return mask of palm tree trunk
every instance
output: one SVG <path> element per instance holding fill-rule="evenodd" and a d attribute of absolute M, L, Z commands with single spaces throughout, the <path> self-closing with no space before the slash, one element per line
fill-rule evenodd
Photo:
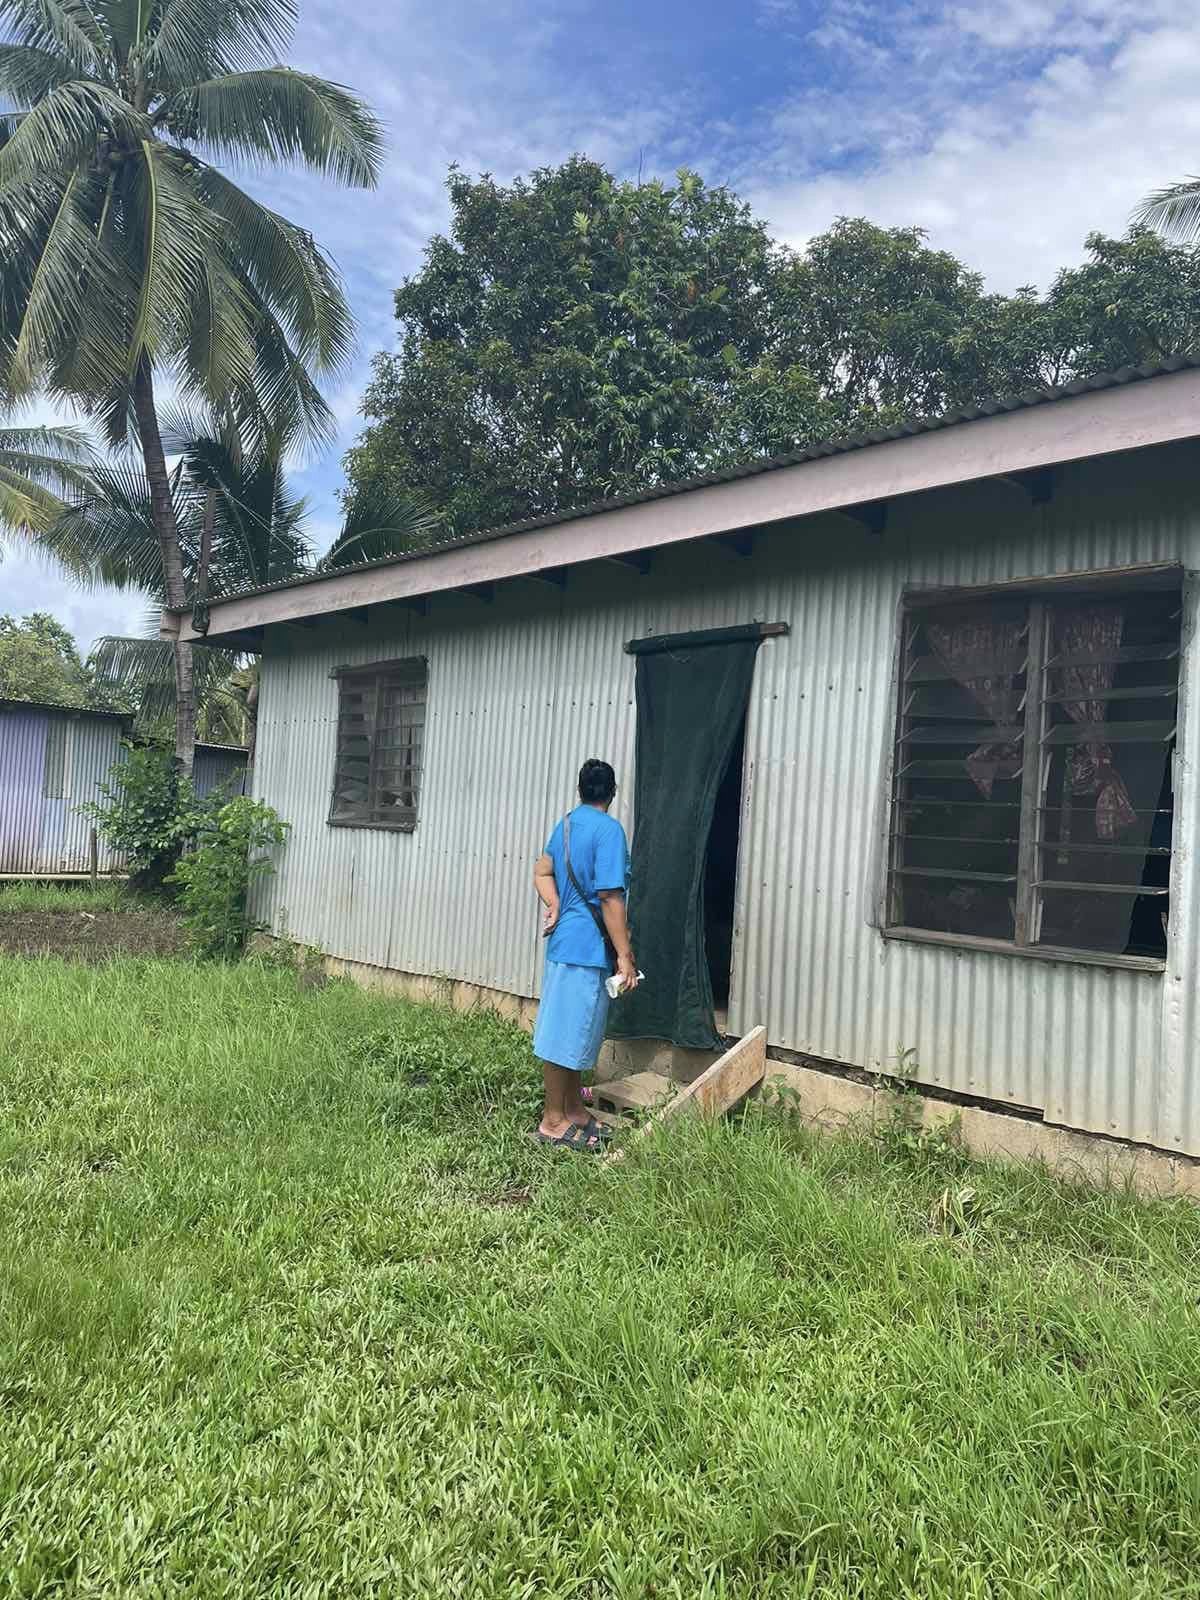
<path fill-rule="evenodd" d="M 187 601 L 179 536 L 156 411 L 151 370 L 144 356 L 137 367 L 132 394 L 136 420 L 150 492 L 152 516 L 161 551 L 166 603 L 171 609 L 184 609 Z M 190 776 L 193 764 L 196 721 L 192 650 L 191 643 L 179 641 L 174 646 L 175 687 L 175 757 L 180 774 Z"/>
<path fill-rule="evenodd" d="M 247 770 L 248 778 L 253 772 L 256 754 L 259 692 L 259 682 L 256 674 L 248 689 L 245 706 L 245 718 L 247 753 Z M 247 793 L 251 792 L 248 786 Z"/>

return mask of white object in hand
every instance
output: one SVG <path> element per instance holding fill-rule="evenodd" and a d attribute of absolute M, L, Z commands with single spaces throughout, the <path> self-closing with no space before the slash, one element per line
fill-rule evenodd
<path fill-rule="evenodd" d="M 606 980 L 605 986 L 610 999 L 615 1000 L 620 996 L 624 989 L 625 981 L 621 973 L 615 973 Z M 644 981 L 645 974 L 639 971 L 636 976 L 639 982 Z"/>

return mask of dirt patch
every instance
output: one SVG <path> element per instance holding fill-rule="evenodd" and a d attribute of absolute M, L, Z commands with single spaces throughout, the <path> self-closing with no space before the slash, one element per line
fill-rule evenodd
<path fill-rule="evenodd" d="M 55 955 L 75 960 L 100 961 L 123 955 L 177 956 L 186 948 L 186 934 L 175 917 L 165 910 L 141 908 L 130 911 L 19 911 L 0 913 L 0 952 L 24 956 Z"/>

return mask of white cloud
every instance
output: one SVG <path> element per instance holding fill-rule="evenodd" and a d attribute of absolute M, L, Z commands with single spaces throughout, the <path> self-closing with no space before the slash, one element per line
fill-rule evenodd
<path fill-rule="evenodd" d="M 107 634 L 122 636 L 142 634 L 150 606 L 146 597 L 112 591 L 84 591 L 75 586 L 50 564 L 10 543 L 0 553 L 0 612 L 19 616 L 35 611 L 48 612 L 73 632 L 82 655 L 86 656 L 97 638 Z"/>
<path fill-rule="evenodd" d="M 777 233 L 799 245 L 838 214 L 863 214 L 883 224 L 919 224 L 1004 290 L 1031 281 L 1044 287 L 1058 268 L 1081 258 L 1087 231 L 1124 232 L 1133 207 L 1149 190 L 1200 167 L 1200 104 L 1193 91 L 1200 65 L 1200 32 L 1192 12 L 1168 0 L 1134 9 L 1122 0 L 1087 0 L 1058 8 L 1011 0 L 988 6 L 981 2 L 926 12 L 915 39 L 911 20 L 876 65 L 855 69 L 851 88 L 804 95 L 777 112 L 758 172 L 752 163 L 743 173 L 742 185 Z M 1039 49 L 1036 67 L 1018 71 L 1011 57 Z M 931 78 L 922 80 L 922 65 L 933 48 L 943 55 Z M 830 151 L 840 170 L 818 170 Z"/>

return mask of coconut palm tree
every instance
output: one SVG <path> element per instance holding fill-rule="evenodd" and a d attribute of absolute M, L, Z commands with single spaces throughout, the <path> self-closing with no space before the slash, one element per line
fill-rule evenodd
<path fill-rule="evenodd" d="M 424 493 L 387 491 L 357 497 L 330 551 L 318 561 L 305 530 L 308 505 L 289 490 L 284 465 L 286 441 L 262 429 L 259 417 L 239 418 L 227 407 L 207 418 L 175 407 L 164 413 L 161 430 L 166 451 L 178 460 L 169 481 L 187 589 L 201 602 L 316 571 L 332 570 L 424 545 L 442 528 L 442 519 Z M 80 495 L 44 536 L 43 545 L 72 572 L 88 572 L 91 583 L 144 592 L 161 603 L 163 588 L 149 482 L 135 461 L 95 465 L 88 493 Z M 147 637 L 100 639 L 92 660 L 100 682 L 133 695 L 144 723 L 157 725 L 174 714 L 176 689 L 171 646 L 157 639 L 158 609 L 147 620 Z M 257 666 L 246 654 L 217 647 L 197 646 L 194 655 L 194 686 L 198 710 L 209 737 L 245 737 L 253 748 L 256 725 Z"/>
<path fill-rule="evenodd" d="M 1194 244 L 1200 236 L 1200 177 L 1190 177 L 1154 192 L 1145 199 L 1135 213 L 1134 220 L 1149 227 L 1157 228 L 1181 242 Z"/>
<path fill-rule="evenodd" d="M 276 64 L 290 42 L 296 16 L 292 0 L 0 0 L 0 101 L 13 109 L 0 112 L 0 396 L 19 399 L 42 390 L 100 420 L 110 444 L 122 444 L 132 429 L 140 452 L 167 604 L 188 604 L 184 554 L 158 416 L 155 385 L 165 377 L 185 398 L 262 416 L 289 435 L 315 438 L 328 434 L 331 420 L 313 379 L 343 367 L 352 347 L 352 321 L 336 271 L 308 233 L 252 198 L 218 169 L 215 161 L 297 164 L 348 185 L 374 186 L 381 156 L 381 127 L 362 101 L 342 87 Z M 195 715 L 189 646 L 174 649 L 177 761 L 190 769 Z"/>
<path fill-rule="evenodd" d="M 90 439 L 84 430 L 65 427 L 0 427 L 0 531 L 35 539 L 49 530 L 65 510 L 65 497 L 86 492 L 89 483 L 88 470 L 95 459 Z"/>

